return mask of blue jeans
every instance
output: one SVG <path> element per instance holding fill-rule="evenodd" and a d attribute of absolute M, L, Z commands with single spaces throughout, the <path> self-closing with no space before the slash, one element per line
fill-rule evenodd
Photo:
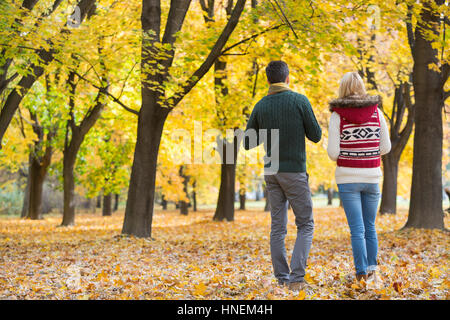
<path fill-rule="evenodd" d="M 379 184 L 370 183 L 348 183 L 344 184 L 338 184 L 339 194 L 344 208 L 348 223 L 350 228 L 354 262 L 356 270 L 356 275 L 365 274 L 369 271 L 375 270 L 377 265 L 377 258 L 378 242 L 375 227 L 375 222 L 380 196 Z"/>

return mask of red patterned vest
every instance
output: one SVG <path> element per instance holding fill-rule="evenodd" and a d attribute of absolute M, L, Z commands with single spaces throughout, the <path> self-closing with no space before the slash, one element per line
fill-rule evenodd
<path fill-rule="evenodd" d="M 363 168 L 372 168 L 379 167 L 381 163 L 380 148 L 380 123 L 377 105 L 363 108 L 336 108 L 335 111 L 339 114 L 341 119 L 340 124 L 340 154 L 337 161 L 337 165 L 342 167 Z"/>

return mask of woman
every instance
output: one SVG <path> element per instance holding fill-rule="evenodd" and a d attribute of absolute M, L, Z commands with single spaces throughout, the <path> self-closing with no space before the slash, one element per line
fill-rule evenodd
<path fill-rule="evenodd" d="M 328 155 L 333 161 L 337 161 L 335 176 L 340 196 L 350 229 L 353 254 L 357 280 L 372 278 L 376 280 L 378 242 L 375 227 L 375 221 L 380 195 L 379 184 L 382 174 L 380 166 L 382 156 L 390 151 L 391 145 L 387 126 L 384 118 L 378 107 L 381 103 L 381 97 L 367 95 L 363 81 L 357 72 L 350 72 L 345 74 L 340 83 L 338 99 L 330 101 L 330 109 L 332 113 L 329 124 Z"/>

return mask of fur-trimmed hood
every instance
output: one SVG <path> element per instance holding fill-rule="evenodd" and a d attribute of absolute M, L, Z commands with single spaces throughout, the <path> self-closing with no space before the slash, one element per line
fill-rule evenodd
<path fill-rule="evenodd" d="M 329 102 L 330 111 L 334 111 L 335 108 L 362 108 L 377 105 L 381 107 L 382 101 L 381 96 L 377 95 L 368 95 L 364 96 L 349 96 L 339 99 L 335 99 Z"/>
<path fill-rule="evenodd" d="M 381 107 L 382 101 L 379 95 L 370 96 L 369 94 L 365 96 L 350 96 L 343 98 L 339 99 L 335 99 L 330 102 L 330 111 L 339 113 L 338 114 L 342 117 L 353 123 L 361 124 L 367 122 L 371 117 L 374 113 L 377 107 Z"/>

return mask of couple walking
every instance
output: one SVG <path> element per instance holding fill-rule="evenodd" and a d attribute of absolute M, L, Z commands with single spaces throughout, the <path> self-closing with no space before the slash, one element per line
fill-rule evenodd
<path fill-rule="evenodd" d="M 270 87 L 268 94 L 256 104 L 249 119 L 246 130 L 278 129 L 278 169 L 276 173 L 266 171 L 265 178 L 271 209 L 271 221 L 270 248 L 274 274 L 280 285 L 288 285 L 291 290 L 300 290 L 306 283 L 304 278 L 307 261 L 313 237 L 314 224 L 311 195 L 306 167 L 305 137 L 316 143 L 320 141 L 322 133 L 309 101 L 306 96 L 293 92 L 289 87 L 289 70 L 287 64 L 282 61 L 271 61 L 265 70 Z M 328 155 L 337 165 L 335 175 L 340 197 L 344 208 L 351 234 L 351 241 L 357 280 L 372 278 L 376 278 L 378 241 L 375 226 L 375 221 L 380 195 L 379 184 L 382 173 L 380 167 L 380 157 L 390 151 L 391 146 L 386 122 L 378 107 L 381 103 L 379 96 L 370 96 L 366 93 L 364 83 L 358 73 L 351 72 L 344 75 L 340 83 L 338 98 L 330 102 L 331 117 L 329 122 Z M 287 231 L 287 218 L 288 202 L 293 209 L 297 231 L 297 236 L 289 266 L 286 255 L 285 238 Z M 246 140 L 243 147 L 247 150 L 255 146 Z M 265 143 L 266 153 L 271 153 Z M 271 165 L 266 163 L 265 168 Z"/>

